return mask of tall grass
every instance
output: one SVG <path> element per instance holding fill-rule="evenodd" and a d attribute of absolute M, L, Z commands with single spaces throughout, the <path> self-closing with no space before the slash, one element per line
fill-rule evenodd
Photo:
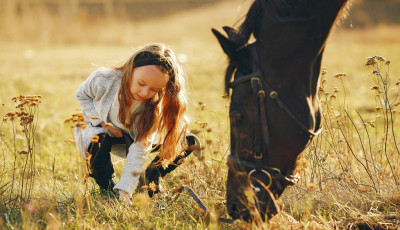
<path fill-rule="evenodd" d="M 337 74 L 328 78 L 324 68 L 322 72 L 322 82 L 319 92 L 323 108 L 323 118 L 324 132 L 314 140 L 309 148 L 300 157 L 297 170 L 302 173 L 302 185 L 290 188 L 284 200 L 288 205 L 286 211 L 297 220 L 329 227 L 334 228 L 353 228 L 368 229 L 385 228 L 394 229 L 398 226 L 400 201 L 397 191 L 399 187 L 399 156 L 398 145 L 399 131 L 395 129 L 400 125 L 396 116 L 397 112 L 395 108 L 399 105 L 399 83 L 393 83 L 389 73 L 390 62 L 382 57 L 375 56 L 368 58 L 366 65 L 371 71 L 368 77 L 377 85 L 371 86 L 371 94 L 375 95 L 375 100 L 371 101 L 376 109 L 367 114 L 363 114 L 346 104 L 344 91 L 340 92 L 340 87 L 334 87 L 330 93 L 325 88 L 329 81 L 336 81 L 341 87 L 346 81 L 346 73 Z"/>
<path fill-rule="evenodd" d="M 332 83 L 343 87 L 346 83 L 346 74 L 338 74 L 328 77 L 326 71 L 322 71 L 322 82 L 319 92 L 324 112 L 324 131 L 299 158 L 297 170 L 302 174 L 301 184 L 287 189 L 282 199 L 286 206 L 281 213 L 266 224 L 266 228 L 312 228 L 316 229 L 337 228 L 394 228 L 398 225 L 400 198 L 397 193 L 399 176 L 398 169 L 399 162 L 398 135 L 395 128 L 398 124 L 396 107 L 398 106 L 398 84 L 392 82 L 389 70 L 390 62 L 381 57 L 370 57 L 367 63 L 370 72 L 369 76 L 376 85 L 371 86 L 371 93 L 377 99 L 373 101 L 376 108 L 374 112 L 363 115 L 344 103 L 345 95 L 341 95 L 340 87 L 334 87 L 331 92 L 326 91 Z M 229 152 L 228 140 L 225 134 L 211 127 L 207 121 L 197 120 L 191 130 L 204 141 L 203 156 L 193 157 L 161 182 L 165 192 L 153 200 L 148 198 L 146 193 L 138 193 L 133 196 L 134 207 L 126 206 L 115 198 L 102 195 L 94 183 L 88 178 L 86 164 L 75 150 L 71 150 L 74 155 L 68 163 L 73 165 L 72 169 L 65 167 L 62 172 L 55 173 L 53 168 L 52 177 L 31 165 L 34 170 L 20 178 L 12 177 L 13 172 L 17 172 L 17 167 L 6 157 L 19 155 L 22 151 L 17 149 L 29 146 L 27 151 L 34 151 L 33 139 L 27 138 L 32 144 L 16 143 L 19 133 L 24 133 L 13 128 L 14 121 L 12 113 L 3 113 L 2 133 L 13 132 L 2 136 L 2 146 L 7 147 L 15 143 L 15 148 L 3 149 L 3 162 L 1 170 L 5 172 L 11 166 L 11 173 L 2 173 L 2 225 L 8 228 L 94 228 L 98 229 L 119 228 L 160 229 L 177 227 L 186 229 L 207 228 L 251 228 L 251 226 L 239 221 L 232 224 L 220 224 L 217 217 L 226 216 L 225 205 L 226 156 Z M 200 197 L 209 209 L 209 213 L 205 214 L 189 195 L 182 193 L 177 201 L 170 198 L 177 195 L 177 189 L 184 184 L 190 186 Z M 34 109 L 29 112 L 30 121 L 35 117 L 36 121 L 27 123 L 36 125 L 30 128 L 34 132 L 37 124 L 38 106 L 31 97 L 20 96 L 14 99 L 18 109 L 22 108 L 18 102 L 29 100 L 24 105 Z M 49 188 L 44 188 L 45 196 L 37 195 L 43 187 L 26 181 L 33 180 L 35 174 L 41 178 L 39 182 L 49 184 Z M 195 107 L 199 114 L 213 114 L 202 101 Z M 25 187 L 25 195 L 20 195 L 20 186 L 25 179 Z M 67 140 L 69 147 L 75 148 L 73 141 Z M 116 162 L 117 174 L 121 173 L 121 167 Z M 79 119 L 69 119 L 79 123 Z M 18 175 L 24 175 L 22 170 Z M 19 203 L 13 202 L 18 198 Z M 30 134 L 26 137 L 36 136 Z"/>

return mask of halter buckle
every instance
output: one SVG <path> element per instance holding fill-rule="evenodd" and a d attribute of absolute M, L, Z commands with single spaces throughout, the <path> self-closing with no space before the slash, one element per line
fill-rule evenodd
<path fill-rule="evenodd" d="M 259 90 L 258 92 L 258 96 L 263 96 L 261 97 L 265 98 L 265 94 L 266 95 L 264 90 Z"/>
<path fill-rule="evenodd" d="M 260 170 L 260 171 L 267 176 L 269 180 L 268 179 L 268 184 L 264 184 L 264 186 L 262 186 L 266 189 L 269 189 L 272 183 L 272 178 L 270 174 L 270 173 L 263 169 Z M 255 187 L 252 182 L 251 179 L 251 177 L 253 173 L 259 171 L 255 169 L 254 169 L 252 170 L 248 173 L 248 179 L 250 183 L 251 186 L 255 192 L 259 192 L 260 190 L 260 188 L 259 187 Z"/>
<path fill-rule="evenodd" d="M 257 153 L 256 151 L 253 156 L 254 156 L 254 158 L 258 160 L 261 159 L 262 159 L 263 155 L 261 152 Z"/>
<path fill-rule="evenodd" d="M 271 91 L 269 96 L 273 99 L 276 99 L 278 95 L 279 94 L 275 91 Z"/>
<path fill-rule="evenodd" d="M 260 80 L 259 77 L 252 77 L 251 80 L 251 85 L 253 85 L 254 81 L 257 81 L 258 86 L 260 84 Z"/>

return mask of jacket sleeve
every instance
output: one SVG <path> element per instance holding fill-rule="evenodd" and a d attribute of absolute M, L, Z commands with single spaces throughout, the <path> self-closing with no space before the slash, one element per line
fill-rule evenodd
<path fill-rule="evenodd" d="M 137 186 L 140 174 L 142 173 L 143 167 L 148 157 L 148 153 L 150 152 L 151 148 L 151 142 L 147 145 L 144 144 L 144 140 L 140 142 L 136 142 L 132 144 L 129 148 L 129 152 L 127 156 L 123 172 L 122 173 L 119 182 L 115 185 L 114 189 L 115 191 L 122 190 L 126 192 L 131 196 L 136 187 Z"/>
<path fill-rule="evenodd" d="M 102 86 L 100 88 L 99 79 L 99 72 L 95 71 L 81 84 L 76 92 L 76 97 L 82 107 L 82 111 L 90 123 L 94 126 L 100 125 L 103 121 L 100 119 L 92 119 L 92 117 L 99 117 L 99 115 L 96 111 L 93 102 L 96 100 L 100 100 L 102 95 L 105 93 Z"/>

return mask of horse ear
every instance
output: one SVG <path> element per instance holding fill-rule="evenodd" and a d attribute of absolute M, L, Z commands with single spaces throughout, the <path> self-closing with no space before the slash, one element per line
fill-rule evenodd
<path fill-rule="evenodd" d="M 236 29 L 233 28 L 228 26 L 224 26 L 223 29 L 225 31 L 229 38 L 231 40 L 239 43 L 242 44 L 244 43 L 244 39 L 242 35 L 240 34 L 239 33 Z"/>
<path fill-rule="evenodd" d="M 241 45 L 229 39 L 216 30 L 214 29 L 212 29 L 213 34 L 215 35 L 219 42 L 224 52 L 232 59 L 234 59 L 237 49 L 241 47 Z"/>

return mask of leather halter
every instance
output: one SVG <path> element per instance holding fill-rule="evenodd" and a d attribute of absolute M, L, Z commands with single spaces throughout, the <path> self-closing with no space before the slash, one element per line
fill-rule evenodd
<path fill-rule="evenodd" d="M 275 184 L 278 189 L 282 190 L 282 183 L 285 185 L 295 185 L 300 179 L 298 175 L 283 175 L 279 169 L 263 165 L 263 154 L 261 151 L 261 133 L 263 133 L 263 140 L 266 145 L 269 144 L 269 133 L 266 112 L 265 99 L 267 95 L 282 109 L 286 112 L 299 127 L 312 138 L 317 135 L 322 131 L 322 125 L 316 130 L 312 130 L 306 127 L 283 102 L 280 98 L 278 93 L 274 90 L 262 76 L 261 71 L 256 71 L 243 76 L 229 83 L 229 88 L 233 89 L 237 86 L 250 81 L 253 93 L 253 104 L 254 126 L 255 134 L 253 137 L 253 156 L 255 160 L 255 163 L 240 159 L 237 156 L 229 155 L 228 159 L 228 163 L 241 165 L 252 170 L 248 173 L 248 179 L 251 180 L 251 175 L 255 172 L 260 172 L 266 175 L 269 179 L 267 189 L 271 184 L 273 178 L 276 178 Z M 255 49 L 257 63 L 259 60 L 258 53 Z M 254 190 L 259 191 L 259 188 L 255 187 L 250 183 Z"/>

